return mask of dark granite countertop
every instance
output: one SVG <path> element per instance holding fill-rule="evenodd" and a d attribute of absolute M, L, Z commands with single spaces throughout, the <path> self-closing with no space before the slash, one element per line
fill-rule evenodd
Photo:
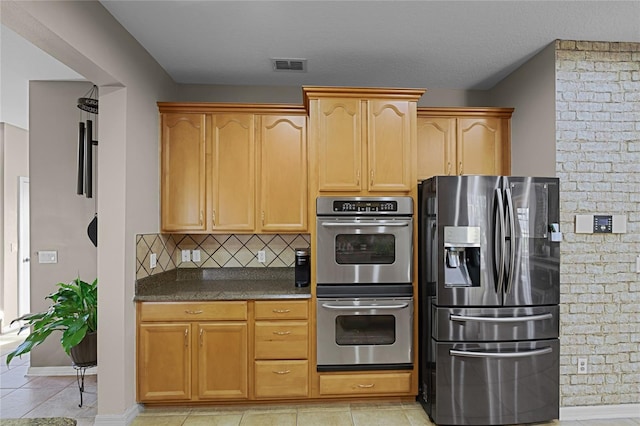
<path fill-rule="evenodd" d="M 176 269 L 141 279 L 137 280 L 134 301 L 203 301 L 226 300 L 283 299 L 305 299 L 310 298 L 310 287 L 296 287 L 294 283 L 294 268 L 218 268 L 196 269 Z"/>

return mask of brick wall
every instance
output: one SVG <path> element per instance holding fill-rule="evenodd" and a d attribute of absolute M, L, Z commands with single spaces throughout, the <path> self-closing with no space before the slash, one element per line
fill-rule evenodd
<path fill-rule="evenodd" d="M 636 273 L 636 257 L 640 252 L 640 43 L 556 41 L 556 107 L 557 175 L 561 181 L 561 228 L 564 233 L 561 255 L 561 406 L 602 405 L 640 403 L 640 274 Z M 627 234 L 574 234 L 575 215 L 581 213 L 622 214 L 627 216 Z M 577 374 L 577 358 L 587 358 L 589 374 Z"/>

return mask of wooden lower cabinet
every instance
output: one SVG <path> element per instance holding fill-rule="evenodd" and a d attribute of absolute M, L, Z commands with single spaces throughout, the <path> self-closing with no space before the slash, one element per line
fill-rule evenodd
<path fill-rule="evenodd" d="M 380 394 L 388 395 L 393 394 L 405 394 L 411 392 L 411 372 L 395 372 L 391 373 L 383 372 L 385 373 L 341 374 L 320 375 L 320 395 L 324 396 L 335 395 L 350 396 Z"/>
<path fill-rule="evenodd" d="M 307 360 L 287 360 L 267 361 L 259 360 L 255 362 L 255 394 L 256 398 L 267 398 L 271 399 L 280 398 L 306 398 L 309 393 L 309 365 Z"/>
<path fill-rule="evenodd" d="M 139 402 L 170 402 L 212 400 L 240 400 L 248 398 L 248 341 L 247 302 L 221 302 L 195 303 L 191 302 L 153 303 L 138 303 L 137 392 Z"/>

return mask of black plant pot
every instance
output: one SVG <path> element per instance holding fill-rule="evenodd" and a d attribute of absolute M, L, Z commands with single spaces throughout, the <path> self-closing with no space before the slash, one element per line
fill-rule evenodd
<path fill-rule="evenodd" d="M 79 344 L 71 348 L 70 353 L 72 359 L 75 366 L 80 367 L 97 366 L 97 332 L 91 332 L 86 334 L 84 338 L 79 343 Z"/>

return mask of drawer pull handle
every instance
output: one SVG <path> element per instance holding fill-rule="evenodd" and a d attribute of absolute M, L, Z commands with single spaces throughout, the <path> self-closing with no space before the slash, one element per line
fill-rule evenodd
<path fill-rule="evenodd" d="M 373 384 L 358 384 L 357 387 L 362 388 L 372 388 L 376 385 L 372 383 Z"/>
<path fill-rule="evenodd" d="M 290 311 L 290 309 L 273 309 L 273 312 L 276 313 L 289 313 Z"/>
<path fill-rule="evenodd" d="M 185 313 L 190 315 L 194 315 L 201 314 L 204 312 L 201 310 L 193 311 L 189 310 L 185 310 Z"/>
<path fill-rule="evenodd" d="M 186 347 L 190 346 L 188 344 L 188 334 L 189 330 L 190 329 L 186 328 L 184 334 L 184 341 L 185 347 Z"/>
<path fill-rule="evenodd" d="M 292 371 L 290 370 L 286 370 L 282 371 L 273 371 L 274 375 L 275 374 L 281 375 L 288 374 Z"/>
<path fill-rule="evenodd" d="M 278 335 L 287 335 L 291 334 L 291 331 L 274 331 L 273 334 Z"/>

